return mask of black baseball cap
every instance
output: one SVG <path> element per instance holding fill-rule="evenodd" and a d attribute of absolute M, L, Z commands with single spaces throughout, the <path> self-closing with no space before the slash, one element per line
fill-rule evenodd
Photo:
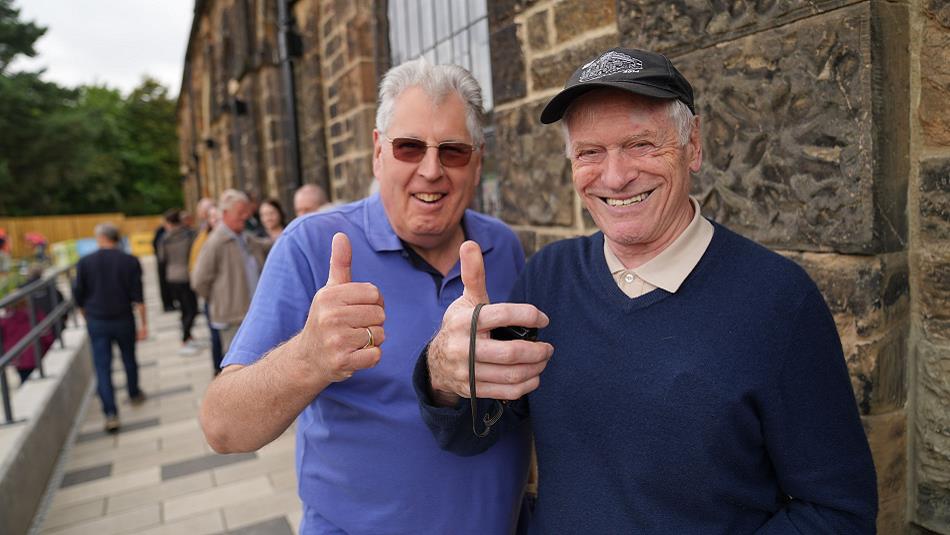
<path fill-rule="evenodd" d="M 692 87 L 683 75 L 679 72 L 668 58 L 660 54 L 641 50 L 616 47 L 610 49 L 576 70 L 565 85 L 564 89 L 547 104 L 541 114 L 540 121 L 545 124 L 553 123 L 561 119 L 565 111 L 574 100 L 588 91 L 601 87 L 611 87 L 650 97 L 666 99 L 679 99 L 695 114 Z"/>

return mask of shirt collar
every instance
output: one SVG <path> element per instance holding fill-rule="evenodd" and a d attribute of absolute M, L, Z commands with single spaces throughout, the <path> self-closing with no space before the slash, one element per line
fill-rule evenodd
<path fill-rule="evenodd" d="M 671 293 L 675 293 L 698 263 L 712 239 L 714 229 L 711 223 L 701 216 L 699 203 L 695 199 L 689 198 L 694 210 L 694 216 L 684 231 L 666 248 L 655 257 L 637 268 L 629 270 L 648 283 Z M 604 253 L 607 265 L 612 275 L 628 270 L 609 247 L 605 238 L 604 243 Z"/>
<path fill-rule="evenodd" d="M 402 251 L 403 247 L 400 239 L 393 229 L 383 206 L 379 193 L 375 193 L 365 199 L 363 219 L 366 238 L 375 252 L 393 251 Z M 463 222 L 466 235 L 466 239 L 476 241 L 484 253 L 492 249 L 494 244 L 494 236 L 485 223 L 484 218 L 480 218 L 470 210 L 465 210 L 463 217 Z"/>
<path fill-rule="evenodd" d="M 222 231 L 228 239 L 232 239 L 239 240 L 241 239 L 241 235 L 235 232 L 222 222 L 218 225 L 222 228 Z"/>

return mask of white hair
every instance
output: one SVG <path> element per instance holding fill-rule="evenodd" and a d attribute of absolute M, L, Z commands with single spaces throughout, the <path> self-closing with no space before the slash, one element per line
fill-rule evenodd
<path fill-rule="evenodd" d="M 111 242 L 116 243 L 120 240 L 120 233 L 118 227 L 114 224 L 110 222 L 103 222 L 96 225 L 94 229 L 94 235 L 103 237 Z"/>
<path fill-rule="evenodd" d="M 668 115 L 675 129 L 680 147 L 684 146 L 688 143 L 694 124 L 694 115 L 686 104 L 677 99 L 668 99 L 664 103 Z M 570 121 L 579 113 L 585 113 L 586 108 L 575 108 L 573 102 L 564 113 L 561 122 L 562 131 L 565 141 L 565 152 L 568 158 L 572 158 L 570 143 L 571 145 L 569 126 Z"/>
<path fill-rule="evenodd" d="M 222 212 L 230 210 L 236 203 L 249 203 L 250 201 L 248 196 L 244 193 L 235 189 L 226 189 L 220 194 L 218 206 Z"/>
<path fill-rule="evenodd" d="M 482 94 L 479 84 L 469 71 L 457 65 L 433 65 L 421 57 L 392 68 L 383 76 L 379 91 L 379 103 L 376 116 L 376 129 L 382 133 L 386 132 L 394 113 L 395 101 L 400 94 L 410 87 L 420 87 L 435 101 L 440 102 L 453 91 L 459 95 L 465 105 L 466 125 L 474 145 L 479 146 L 484 142 L 483 124 L 484 116 Z"/>

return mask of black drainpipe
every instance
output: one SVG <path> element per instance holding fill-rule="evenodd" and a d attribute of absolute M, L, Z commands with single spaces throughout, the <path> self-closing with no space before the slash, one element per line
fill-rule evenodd
<path fill-rule="evenodd" d="M 292 180 L 298 188 L 303 185 L 299 149 L 299 142 L 297 121 L 296 98 L 293 67 L 288 41 L 297 37 L 292 30 L 293 20 L 290 15 L 288 6 L 293 0 L 278 0 L 278 50 L 280 67 L 283 84 L 285 112 L 287 116 L 286 126 L 287 146 L 288 155 L 291 165 Z"/>

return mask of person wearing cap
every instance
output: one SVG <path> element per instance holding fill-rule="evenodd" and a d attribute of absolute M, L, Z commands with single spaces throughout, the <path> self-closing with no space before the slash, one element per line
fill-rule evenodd
<path fill-rule="evenodd" d="M 463 244 L 461 258 L 465 293 L 447 309 L 441 328 L 417 362 L 413 380 L 426 422 L 442 447 L 462 455 L 484 455 L 509 434 L 530 427 L 535 440 L 539 478 L 538 501 L 529 522 L 529 533 L 874 533 L 877 506 L 875 473 L 833 319 L 816 285 L 798 265 L 701 216 L 699 204 L 688 196 L 691 175 L 702 166 L 701 132 L 691 85 L 666 57 L 648 51 L 614 48 L 579 68 L 541 113 L 542 123 L 562 122 L 575 188 L 600 230 L 594 235 L 552 243 L 530 259 L 507 303 L 490 304 L 482 289 L 485 273 L 477 248 Z M 490 330 L 510 325 L 539 328 L 539 342 L 490 339 Z"/>
<path fill-rule="evenodd" d="M 439 449 L 421 418 L 411 382 L 411 371 L 419 352 L 437 329 L 447 306 L 462 293 L 458 246 L 467 238 L 479 243 L 489 270 L 488 295 L 504 300 L 524 266 L 524 254 L 516 235 L 499 220 L 468 210 L 479 179 L 484 144 L 482 98 L 478 83 L 469 72 L 455 65 L 432 65 L 421 59 L 393 67 L 382 79 L 374 134 L 373 171 L 380 184 L 379 192 L 359 201 L 295 219 L 285 229 L 268 257 L 249 311 L 223 362 L 224 367 L 203 398 L 200 421 L 209 444 L 219 453 L 256 450 L 281 435 L 296 419 L 298 492 L 304 507 L 300 534 L 465 534 L 507 533 L 514 524 L 528 465 L 528 433 L 511 433 L 489 452 L 476 458 L 462 458 Z"/>

